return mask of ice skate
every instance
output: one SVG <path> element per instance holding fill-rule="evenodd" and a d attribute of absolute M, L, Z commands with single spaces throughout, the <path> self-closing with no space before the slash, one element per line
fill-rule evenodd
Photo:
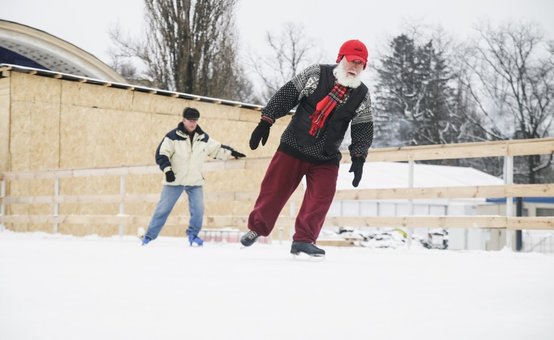
<path fill-rule="evenodd" d="M 256 231 L 249 230 L 241 237 L 240 242 L 244 248 L 248 247 L 255 243 L 257 239 L 260 235 L 255 232 Z"/>
<path fill-rule="evenodd" d="M 146 232 L 146 231 L 144 227 L 139 227 L 137 230 L 137 236 L 141 241 L 141 245 L 144 246 L 150 242 L 151 240 L 150 238 L 146 237 L 145 238 Z"/>
<path fill-rule="evenodd" d="M 200 247 L 203 246 L 204 241 L 201 238 L 196 235 L 189 234 L 188 237 L 189 243 L 192 248 L 192 246 L 196 246 Z"/>
<path fill-rule="evenodd" d="M 137 237 L 142 240 L 143 240 L 146 233 L 146 231 L 144 227 L 139 227 L 137 230 Z"/>
<path fill-rule="evenodd" d="M 290 253 L 296 256 L 303 254 L 305 254 L 311 257 L 324 257 L 325 255 L 325 250 L 318 248 L 315 244 L 304 242 L 293 241 L 291 246 L 291 250 Z"/>

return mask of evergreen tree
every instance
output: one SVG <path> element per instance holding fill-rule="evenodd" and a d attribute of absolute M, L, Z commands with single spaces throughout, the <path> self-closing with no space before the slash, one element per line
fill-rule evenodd
<path fill-rule="evenodd" d="M 432 40 L 426 44 L 417 48 L 416 58 L 417 62 L 417 66 L 415 70 L 416 76 L 416 89 L 417 96 L 415 113 L 414 117 L 416 129 L 412 139 L 412 144 L 444 144 L 456 142 L 458 134 L 460 122 L 453 113 L 451 109 L 451 103 L 453 99 L 453 91 L 449 85 L 451 76 L 441 52 L 437 52 L 433 46 Z"/>
<path fill-rule="evenodd" d="M 379 79 L 377 84 L 376 99 L 376 145 L 381 146 L 406 145 L 409 140 L 409 132 L 412 128 L 410 123 L 414 120 L 411 119 L 414 107 L 413 95 L 415 91 L 415 75 L 414 71 L 416 66 L 414 41 L 405 35 L 400 35 L 392 40 L 390 44 L 391 50 L 391 56 L 384 56 L 381 60 L 381 67 L 377 68 Z"/>
<path fill-rule="evenodd" d="M 432 40 L 421 46 L 417 46 L 414 40 L 405 35 L 401 35 L 391 40 L 391 55 L 381 58 L 381 66 L 377 70 L 379 75 L 376 100 L 377 140 L 381 140 L 382 146 L 441 144 L 456 142 L 460 131 L 459 127 L 463 122 L 453 113 L 454 92 L 449 84 L 452 78 L 445 59 L 440 52 L 434 48 Z"/>

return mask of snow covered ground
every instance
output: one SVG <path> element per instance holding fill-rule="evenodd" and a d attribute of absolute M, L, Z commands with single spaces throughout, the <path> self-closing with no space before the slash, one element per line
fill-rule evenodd
<path fill-rule="evenodd" d="M 37 233 L 17 233 L 6 231 L 0 233 L 0 340 L 54 339 L 134 339 L 283 339 L 548 339 L 554 339 L 554 256 L 534 253 L 451 251 L 419 249 L 378 249 L 325 247 L 328 256 L 323 260 L 292 259 L 288 244 L 256 245 L 241 251 L 238 245 L 209 243 L 201 248 L 189 248 L 183 238 L 161 238 L 142 248 L 136 238 L 75 237 Z"/>

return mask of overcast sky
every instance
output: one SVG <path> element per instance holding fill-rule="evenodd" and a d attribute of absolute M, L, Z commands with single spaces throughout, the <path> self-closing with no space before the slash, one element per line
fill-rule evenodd
<path fill-rule="evenodd" d="M 455 1 L 439 0 L 351 0 L 347 2 L 323 0 L 281 0 L 277 1 L 239 0 L 237 21 L 243 53 L 264 48 L 264 36 L 267 31 L 278 32 L 287 21 L 304 25 L 306 35 L 319 45 L 324 53 L 325 62 L 333 62 L 339 46 L 345 39 L 358 38 L 368 45 L 370 55 L 389 38 L 400 32 L 406 20 L 415 21 L 424 25 L 442 25 L 444 29 L 455 37 L 462 38 L 470 34 L 477 21 L 487 18 L 496 23 L 513 20 L 536 21 L 550 38 L 554 38 L 554 0 L 459 0 Z M 64 0 L 0 0 L 0 18 L 17 22 L 43 30 L 78 46 L 108 63 L 108 52 L 110 41 L 107 30 L 117 24 L 125 31 L 137 36 L 142 32 L 143 14 L 143 0 L 104 0 L 86 1 Z"/>

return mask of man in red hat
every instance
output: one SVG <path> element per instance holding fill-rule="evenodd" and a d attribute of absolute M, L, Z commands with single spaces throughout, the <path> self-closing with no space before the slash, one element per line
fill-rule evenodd
<path fill-rule="evenodd" d="M 318 248 L 315 244 L 334 196 L 341 155 L 339 149 L 349 125 L 351 125 L 351 142 L 349 149 L 352 162 L 350 172 L 354 173 L 353 186 L 357 188 L 362 176 L 363 164 L 373 138 L 373 123 L 370 98 L 367 86 L 361 82 L 361 75 L 367 64 L 368 53 L 365 45 L 360 40 L 348 40 L 340 47 L 336 65 L 312 65 L 296 76 L 279 89 L 262 110 L 261 120 L 252 133 L 250 140 L 250 149 L 256 149 L 260 142 L 265 145 L 272 125 L 276 119 L 284 116 L 297 106 L 296 113 L 281 137 L 280 144 L 266 171 L 257 200 L 248 220 L 248 231 L 241 238 L 242 245 L 246 247 L 251 246 L 259 236 L 268 236 L 273 229 L 279 213 L 304 176 L 306 177 L 306 191 L 301 207 L 296 219 L 291 252 L 296 255 L 303 253 L 313 256 L 325 256 L 325 250 Z"/>

